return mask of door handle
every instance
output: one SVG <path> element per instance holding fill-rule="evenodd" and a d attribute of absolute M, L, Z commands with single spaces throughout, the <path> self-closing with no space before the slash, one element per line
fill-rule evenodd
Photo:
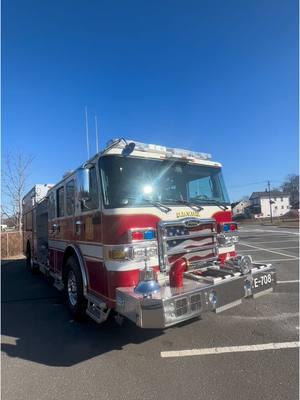
<path fill-rule="evenodd" d="M 58 224 L 53 224 L 52 227 L 52 233 L 55 233 L 60 231 L 60 228 Z"/>
<path fill-rule="evenodd" d="M 83 222 L 79 220 L 78 219 L 75 223 L 75 232 L 78 234 L 82 233 L 81 232 L 81 227 L 83 224 Z"/>

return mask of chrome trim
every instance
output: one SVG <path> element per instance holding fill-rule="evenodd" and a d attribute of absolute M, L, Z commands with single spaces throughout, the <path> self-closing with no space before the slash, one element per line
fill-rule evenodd
<path fill-rule="evenodd" d="M 190 228 L 199 226 L 202 223 L 199 220 L 195 219 L 190 219 L 192 220 L 188 220 L 183 224 L 187 227 Z"/>
<path fill-rule="evenodd" d="M 170 250 L 168 251 L 168 255 L 174 255 L 184 253 L 188 253 L 198 252 L 204 250 L 214 249 L 217 247 L 214 245 L 203 245 L 205 246 L 201 246 L 188 249 L 176 250 L 174 251 Z"/>
<path fill-rule="evenodd" d="M 199 233 L 187 235 L 171 236 L 164 236 L 163 238 L 168 241 L 172 240 L 189 239 L 189 238 L 202 237 L 212 236 L 217 237 L 218 234 L 215 232 L 211 234 L 203 233 Z"/>
<path fill-rule="evenodd" d="M 75 275 L 73 271 L 74 270 L 70 270 L 67 279 L 67 289 L 68 297 L 70 302 L 73 307 L 76 306 L 77 302 L 77 296 L 78 298 L 77 291 L 77 287 Z"/>
<path fill-rule="evenodd" d="M 94 295 L 90 293 L 88 293 L 86 297 L 88 301 L 92 303 L 101 308 L 105 308 L 106 306 L 106 304 L 101 298 Z"/>
<path fill-rule="evenodd" d="M 134 287 L 120 287 L 116 289 L 116 311 L 133 322 L 138 326 L 142 328 L 165 328 L 200 316 L 206 312 L 211 312 L 220 313 L 232 307 L 239 305 L 245 297 L 253 296 L 255 298 L 271 292 L 276 284 L 276 272 L 274 268 L 268 264 L 261 264 L 254 267 L 247 275 L 236 274 L 223 278 L 225 279 L 212 277 L 211 282 L 207 282 L 205 278 L 199 278 L 199 282 L 189 279 L 184 278 L 184 284 L 183 288 L 171 288 L 168 284 L 162 285 L 158 293 L 153 294 L 152 298 L 145 298 L 134 291 Z M 253 288 L 249 287 L 250 293 L 245 290 L 245 285 L 254 275 L 269 273 L 272 275 L 272 281 L 268 287 L 260 286 L 255 293 Z M 211 268 L 215 267 L 214 263 Z"/>
<path fill-rule="evenodd" d="M 210 263 L 218 260 L 218 256 L 213 256 L 215 257 L 206 258 L 202 260 L 201 259 L 199 260 L 193 261 L 189 261 L 188 270 L 189 271 L 190 271 L 194 269 L 201 268 L 199 267 L 204 265 L 202 264 Z"/>

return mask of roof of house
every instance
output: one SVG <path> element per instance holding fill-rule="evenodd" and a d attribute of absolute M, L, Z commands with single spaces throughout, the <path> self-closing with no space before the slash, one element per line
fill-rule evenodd
<path fill-rule="evenodd" d="M 289 197 L 289 194 L 286 193 L 278 190 L 271 190 L 270 192 L 270 196 L 273 197 Z M 252 198 L 263 197 L 267 197 L 269 196 L 269 192 L 267 191 L 264 191 L 260 192 L 253 192 L 250 197 L 250 199 Z"/>
<path fill-rule="evenodd" d="M 249 204 L 250 203 L 249 200 L 248 200 L 244 199 L 246 200 L 241 200 L 237 202 L 231 204 L 232 208 L 237 206 L 240 205 L 240 206 L 244 204 L 245 205 Z"/>

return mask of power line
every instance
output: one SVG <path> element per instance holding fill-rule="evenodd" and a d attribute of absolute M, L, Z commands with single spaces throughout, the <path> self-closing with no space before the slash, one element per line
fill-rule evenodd
<path fill-rule="evenodd" d="M 265 180 L 263 181 L 248 183 L 240 185 L 228 186 L 229 189 L 236 188 L 245 187 L 255 185 L 264 184 L 268 184 L 269 180 Z M 272 180 L 270 180 L 270 184 L 272 182 L 280 183 L 280 184 L 284 183 L 284 181 Z"/>
<path fill-rule="evenodd" d="M 257 182 L 248 183 L 240 185 L 229 186 L 229 188 L 236 188 L 249 186 L 253 185 L 262 184 L 267 182 L 267 180 L 263 181 Z"/>

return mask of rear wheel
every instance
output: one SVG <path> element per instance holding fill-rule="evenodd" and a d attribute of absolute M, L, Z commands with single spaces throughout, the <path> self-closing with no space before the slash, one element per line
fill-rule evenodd
<path fill-rule="evenodd" d="M 68 258 L 66 265 L 65 293 L 66 294 L 67 304 L 70 311 L 74 318 L 81 320 L 86 316 L 87 301 L 84 296 L 83 291 L 83 283 L 81 271 L 77 259 L 72 256 Z"/>
<path fill-rule="evenodd" d="M 26 255 L 26 265 L 27 269 L 30 269 L 31 273 L 34 274 L 38 273 L 39 270 L 38 265 L 33 262 L 31 252 L 31 248 L 29 243 L 27 244 Z"/>

